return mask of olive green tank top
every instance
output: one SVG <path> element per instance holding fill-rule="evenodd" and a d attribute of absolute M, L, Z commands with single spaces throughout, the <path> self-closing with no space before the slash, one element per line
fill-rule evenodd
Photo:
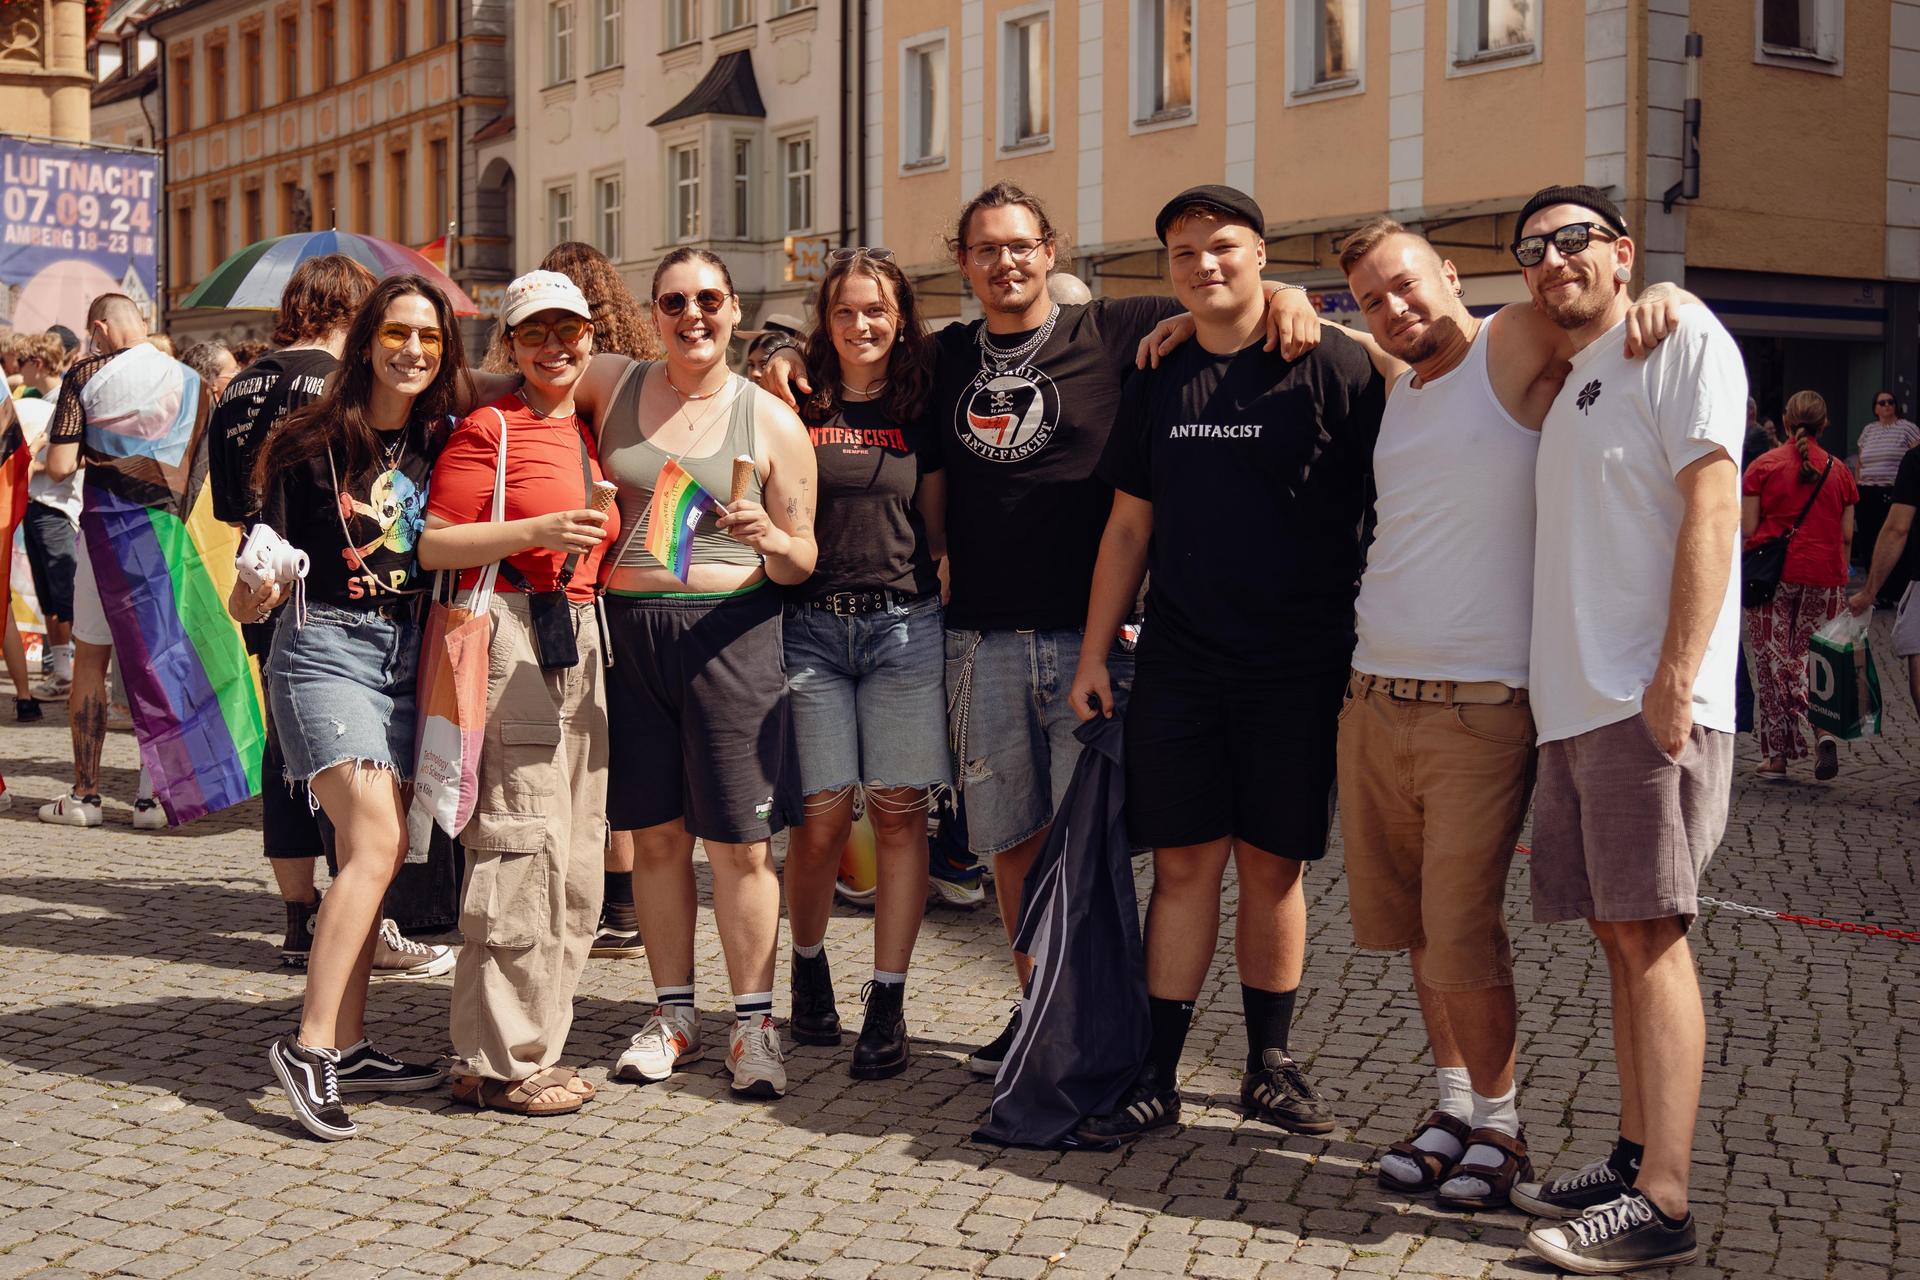
<path fill-rule="evenodd" d="M 640 416 L 642 388 L 656 361 L 637 361 L 624 372 L 605 412 L 599 439 L 603 473 L 619 487 L 617 499 L 623 528 L 635 531 L 624 537 L 617 568 L 661 568 L 644 547 L 648 534 L 646 524 L 657 477 L 663 465 L 675 457 L 642 438 Z M 694 443 L 705 456 L 678 458 L 679 465 L 722 504 L 729 501 L 733 459 L 743 454 L 756 457 L 755 398 L 761 393 L 747 380 L 735 374 L 731 379 L 734 396 L 722 436 Z M 759 554 L 717 529 L 717 513 L 709 511 L 696 524 L 688 564 L 759 565 Z M 748 496 L 757 503 L 763 500 L 762 483 L 756 471 Z"/>

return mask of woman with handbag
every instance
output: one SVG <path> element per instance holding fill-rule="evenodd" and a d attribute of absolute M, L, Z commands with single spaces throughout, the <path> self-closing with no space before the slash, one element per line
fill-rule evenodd
<path fill-rule="evenodd" d="M 1757 731 L 1764 762 L 1755 773 L 1766 781 L 1785 781 L 1790 763 L 1808 755 L 1802 728 L 1808 705 L 1806 665 L 1811 635 L 1844 608 L 1849 551 L 1859 490 L 1849 469 L 1815 443 L 1829 422 L 1824 398 L 1807 389 L 1792 395 L 1784 413 L 1788 442 L 1756 458 L 1743 479 L 1743 593 L 1748 639 L 1753 654 Z M 1825 781 L 1838 773 L 1838 744 L 1822 735 L 1816 743 L 1815 778 Z"/>
<path fill-rule="evenodd" d="M 256 589 L 240 579 L 229 598 L 229 612 L 241 623 L 261 623 L 291 593 L 295 605 L 280 612 L 264 674 L 289 782 L 304 782 L 335 829 L 338 870 L 318 914 L 307 967 L 306 992 L 298 1031 L 274 1040 L 268 1058 L 302 1125 L 317 1137 L 336 1141 L 357 1133 L 339 1098 L 343 1090 L 415 1090 L 437 1085 L 441 1071 L 398 1061 L 371 1047 L 364 1035 L 366 995 L 382 901 L 407 852 L 404 789 L 415 762 L 415 688 L 423 592 L 416 555 L 429 472 L 444 435 L 464 362 L 458 327 L 446 298 L 425 278 L 401 274 L 378 283 L 352 317 L 343 349 L 340 373 L 323 398 L 291 414 L 273 429 L 256 462 L 254 489 L 263 496 L 258 521 L 308 558 L 311 569 L 288 590 L 270 579 Z"/>
<path fill-rule="evenodd" d="M 537 1116 L 571 1113 L 594 1095 L 590 1083 L 559 1061 L 572 1020 L 572 1004 L 601 910 L 608 764 L 605 668 L 596 586 L 600 562 L 619 521 L 595 491 L 604 485 L 594 441 L 574 412 L 573 391 L 590 358 L 594 332 L 587 300 L 567 276 L 537 269 L 509 284 L 501 320 L 510 358 L 525 380 L 519 389 L 469 414 L 449 439 L 434 472 L 420 556 L 422 568 L 459 570 L 469 609 L 491 613 L 486 720 L 479 762 L 477 808 L 461 835 L 467 861 L 459 924 L 465 940 L 454 973 L 451 1025 L 455 1054 L 454 1098 L 474 1106 Z"/>

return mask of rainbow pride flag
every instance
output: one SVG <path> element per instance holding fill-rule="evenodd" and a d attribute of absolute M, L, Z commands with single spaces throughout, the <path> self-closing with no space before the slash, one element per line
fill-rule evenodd
<path fill-rule="evenodd" d="M 669 459 L 662 467 L 656 480 L 648 512 L 644 547 L 659 563 L 670 570 L 684 583 L 688 581 L 691 545 L 695 528 L 702 516 L 716 508 L 717 500 L 674 460 Z"/>
<path fill-rule="evenodd" d="M 265 733 L 259 677 L 224 603 L 234 583 L 238 533 L 214 517 L 207 472 L 206 396 L 193 370 L 144 344 L 117 355 L 90 376 L 80 391 L 86 426 L 82 446 L 89 466 L 80 530 L 98 585 L 130 701 L 139 751 L 170 824 L 178 825 L 259 794 Z"/>

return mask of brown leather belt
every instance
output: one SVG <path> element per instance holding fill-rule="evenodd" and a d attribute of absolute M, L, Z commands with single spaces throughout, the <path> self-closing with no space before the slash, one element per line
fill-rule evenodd
<path fill-rule="evenodd" d="M 1378 676 L 1354 670 L 1351 677 L 1351 688 L 1356 695 L 1376 692 L 1398 701 L 1464 705 L 1497 705 L 1511 703 L 1524 706 L 1529 702 L 1528 690 L 1514 688 L 1498 682 L 1461 682 Z"/>

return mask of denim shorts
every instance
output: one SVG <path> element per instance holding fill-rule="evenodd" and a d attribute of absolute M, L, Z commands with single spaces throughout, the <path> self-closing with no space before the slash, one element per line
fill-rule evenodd
<path fill-rule="evenodd" d="M 854 616 L 837 616 L 830 610 L 789 604 L 784 618 L 784 645 L 801 789 L 806 796 L 843 789 L 856 782 L 875 788 L 924 788 L 951 782 L 951 756 L 946 737 L 946 704 L 942 654 L 942 607 L 936 594 L 882 611 Z"/>
<path fill-rule="evenodd" d="M 1008 850 L 1048 827 L 1069 783 L 1082 747 L 1073 734 L 1079 723 L 1067 699 L 1083 641 L 1080 630 L 949 630 L 945 631 L 946 681 L 949 692 L 949 731 L 959 769 L 958 785 L 966 813 L 969 849 L 981 858 Z M 1123 711 L 1134 679 L 1134 655 L 1114 644 L 1106 659 L 1117 711 Z"/>
<path fill-rule="evenodd" d="M 332 766 L 349 761 L 391 770 L 404 781 L 415 767 L 416 704 L 415 691 L 421 628 L 409 618 L 393 618 L 382 612 L 312 603 L 303 626 L 290 606 L 281 611 L 267 665 L 272 719 L 284 757 L 287 782 L 305 783 Z"/>

